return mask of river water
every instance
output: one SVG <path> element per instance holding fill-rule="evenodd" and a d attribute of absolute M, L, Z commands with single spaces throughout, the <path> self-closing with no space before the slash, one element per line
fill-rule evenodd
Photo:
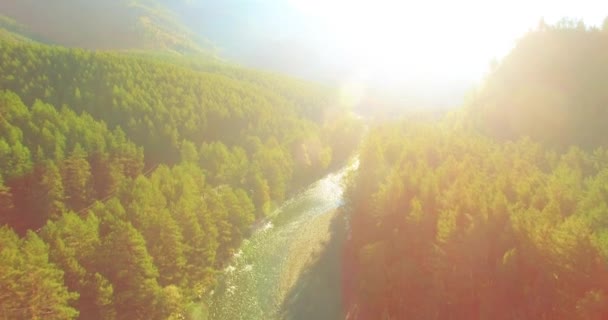
<path fill-rule="evenodd" d="M 250 238 L 244 241 L 240 250 L 234 255 L 232 263 L 222 272 L 217 289 L 211 294 L 209 306 L 209 319 L 216 320 L 267 320 L 287 318 L 282 311 L 287 294 L 285 269 L 293 269 L 292 265 L 300 263 L 291 259 L 305 259 L 305 257 L 294 256 L 293 249 L 304 230 L 314 230 L 326 215 L 332 214 L 343 204 L 343 181 L 346 174 L 357 168 L 358 162 L 353 163 L 317 181 L 285 203 L 271 215 L 268 221 L 257 229 Z"/>

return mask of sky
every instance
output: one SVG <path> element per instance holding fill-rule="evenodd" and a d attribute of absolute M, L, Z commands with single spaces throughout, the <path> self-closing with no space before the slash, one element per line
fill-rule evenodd
<path fill-rule="evenodd" d="M 312 80 L 325 82 L 359 90 L 376 89 L 414 95 L 432 103 L 451 104 L 461 100 L 467 91 L 482 80 L 494 59 L 501 60 L 525 32 L 537 26 L 541 18 L 551 24 L 564 17 L 583 20 L 587 25 L 600 26 L 608 13 L 608 1 L 576 0 L 459 0 L 455 1 L 435 0 L 417 1 L 371 0 L 188 0 L 188 6 L 183 9 L 184 14 L 190 16 L 191 26 L 222 48 L 222 56 L 253 67 L 277 71 Z"/>
<path fill-rule="evenodd" d="M 292 7 L 324 30 L 323 38 L 331 40 L 323 53 L 328 58 L 339 58 L 355 67 L 361 76 L 390 85 L 402 79 L 414 77 L 423 81 L 441 78 L 447 81 L 473 81 L 481 78 L 494 58 L 500 59 L 512 48 L 518 38 L 531 28 L 537 26 L 541 17 L 551 24 L 564 17 L 583 19 L 587 24 L 600 25 L 608 13 L 608 1 L 573 1 L 551 0 L 532 1 L 516 0 L 506 1 L 470 0 L 448 1 L 334 0 L 287 0 Z"/>

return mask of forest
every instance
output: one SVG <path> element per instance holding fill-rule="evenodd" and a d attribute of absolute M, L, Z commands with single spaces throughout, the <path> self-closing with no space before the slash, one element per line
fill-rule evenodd
<path fill-rule="evenodd" d="M 168 6 L 172 4 L 177 4 L 188 0 L 118 0 L 96 1 L 60 1 L 52 3 L 42 0 L 31 0 L 21 1 L 7 0 L 0 3 L 0 27 L 12 32 L 40 42 L 65 46 L 91 49 L 163 51 L 190 53 L 212 57 L 216 54 L 213 44 L 203 37 L 197 35 L 182 22 Z"/>
<path fill-rule="evenodd" d="M 518 40 L 511 52 L 493 65 L 479 86 L 470 92 L 461 106 L 446 112 L 417 107 L 404 111 L 398 100 L 369 91 L 355 107 L 364 117 L 355 116 L 338 88 L 240 66 L 217 58 L 209 43 L 191 38 L 185 27 L 154 0 L 116 1 L 106 3 L 82 3 L 66 12 L 58 7 L 48 15 L 77 19 L 96 16 L 99 7 L 122 14 L 115 20 L 131 28 L 114 41 L 104 19 L 94 21 L 87 27 L 101 32 L 91 37 L 87 28 L 68 33 L 78 21 L 68 20 L 52 29 L 25 10 L 27 27 L 0 15 L 0 319 L 173 319 L 206 319 L 211 309 L 207 299 L 216 289 L 231 292 L 221 278 L 243 243 L 251 242 L 253 233 L 268 226 L 276 209 L 315 181 L 341 167 L 349 169 L 344 186 L 345 192 L 323 218 L 342 229 L 338 233 L 327 224 L 320 247 L 307 246 L 315 254 L 303 258 L 300 277 L 294 272 L 292 282 L 306 281 L 314 269 L 315 258 L 329 255 L 321 247 L 331 247 L 340 274 L 325 272 L 342 284 L 340 300 L 345 319 L 563 319 L 608 320 L 608 71 L 608 18 L 602 27 L 587 26 L 581 21 L 564 19 L 551 26 L 542 21 Z M 251 301 L 273 304 L 269 286 L 254 287 Z M 320 207 L 314 198 L 304 198 L 287 212 L 295 216 L 310 206 Z M 286 252 L 310 244 L 285 241 Z M 281 259 L 271 260 L 265 266 L 285 268 Z M 296 238 L 308 239 L 306 231 L 294 227 Z M 38 0 L 22 3 L 26 6 L 47 5 Z M 297 299 L 297 285 L 289 294 Z M 82 18 L 69 13 L 80 9 Z"/>
<path fill-rule="evenodd" d="M 508 55 L 493 68 L 480 88 L 471 94 L 464 106 L 439 120 L 406 118 L 400 121 L 374 125 L 361 147 L 359 170 L 349 178 L 346 200 L 352 227 L 344 256 L 343 292 L 348 316 L 358 319 L 607 319 L 608 314 L 608 160 L 606 115 L 608 103 L 608 22 L 602 30 L 574 21 L 565 20 L 555 25 L 541 24 L 522 38 Z"/>
<path fill-rule="evenodd" d="M 40 44 L 5 30 L 0 35 L 0 319 L 188 319 L 188 308 L 213 289 L 217 274 L 252 229 L 254 222 L 262 220 L 290 194 L 348 160 L 357 146 L 362 124 L 345 111 L 330 88 L 265 72 L 246 69 L 212 60 L 181 55 L 126 51 L 92 51 Z"/>

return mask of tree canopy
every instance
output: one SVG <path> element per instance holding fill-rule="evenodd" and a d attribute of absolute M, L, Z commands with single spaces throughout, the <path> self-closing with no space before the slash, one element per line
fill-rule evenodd
<path fill-rule="evenodd" d="M 332 89 L 276 75 L 186 57 L 127 52 L 96 52 L 7 39 L 0 34 L 0 221 L 0 256 L 0 317 L 42 319 L 184 319 L 186 306 L 213 288 L 216 275 L 248 235 L 255 220 L 263 218 L 293 192 L 348 159 L 356 146 L 356 139 L 337 148 L 345 134 L 358 131 L 360 125 L 334 102 Z"/>
<path fill-rule="evenodd" d="M 347 314 L 360 319 L 604 319 L 608 316 L 608 156 L 605 121 L 608 104 L 605 85 L 608 78 L 608 33 L 584 25 L 576 21 L 565 20 L 554 26 L 540 25 L 539 29 L 526 35 L 489 76 L 467 105 L 438 121 L 424 121 L 413 117 L 373 127 L 361 147 L 359 171 L 350 178 L 346 200 L 352 228 L 343 259 Z"/>

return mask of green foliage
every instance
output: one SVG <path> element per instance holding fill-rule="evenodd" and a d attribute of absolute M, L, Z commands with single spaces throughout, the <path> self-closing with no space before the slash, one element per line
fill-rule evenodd
<path fill-rule="evenodd" d="M 203 41 L 198 41 L 197 37 L 175 18 L 171 11 L 163 7 L 160 2 L 152 0 L 115 0 L 103 2 L 80 1 L 72 3 L 57 3 L 52 5 L 45 1 L 35 0 L 24 2 L 0 3 L 0 12 L 13 18 L 0 16 L 0 28 L 6 28 L 14 34 L 29 38 L 33 38 L 44 42 L 76 47 L 82 47 L 96 49 L 136 49 L 159 50 L 175 53 L 195 53 L 212 55 L 208 44 Z M 99 16 L 99 12 L 104 12 L 103 16 Z"/>
<path fill-rule="evenodd" d="M 573 145 L 589 150 L 608 144 L 604 120 L 607 112 L 608 94 L 604 85 L 608 80 L 608 30 L 587 29 L 582 22 L 565 19 L 554 26 L 549 26 L 530 32 L 520 39 L 516 46 L 490 74 L 482 87 L 472 100 L 466 119 L 472 126 L 491 136 L 503 139 L 515 139 L 526 136 L 540 142 L 563 148 Z"/>
<path fill-rule="evenodd" d="M 605 121 L 608 99 L 604 85 L 608 79 L 608 32 L 586 27 L 581 21 L 563 20 L 553 27 L 541 22 L 538 29 L 524 36 L 510 54 L 493 69 L 483 85 L 466 106 L 438 124 L 410 120 L 374 127 L 361 148 L 359 170 L 349 183 L 346 200 L 351 216 L 352 234 L 346 255 L 354 295 L 347 300 L 347 307 L 360 318 L 435 319 L 607 319 L 606 296 L 608 289 L 608 185 Z"/>
<path fill-rule="evenodd" d="M 10 221 L 6 218 L 14 208 L 13 198 L 11 191 L 8 187 L 4 185 L 4 182 L 0 174 L 0 216 L 1 217 L 0 223 L 5 223 Z"/>
<path fill-rule="evenodd" d="M 181 63 L 174 63 L 133 54 L 96 53 L 36 45 L 3 43 L 3 53 L 7 58 L 0 60 L 0 87 L 15 91 L 28 105 L 39 99 L 57 106 L 67 105 L 76 112 L 85 112 L 113 127 L 120 126 L 131 140 L 144 147 L 149 162 L 179 161 L 181 143 L 184 139 L 192 142 L 197 146 L 219 140 L 228 146 L 243 144 L 250 135 L 265 141 L 271 137 L 280 138 L 281 147 L 289 149 L 294 142 L 314 134 L 318 125 L 323 119 L 323 108 L 331 106 L 330 91 L 273 75 L 233 68 L 226 72 L 222 67 L 213 73 L 194 70 L 183 67 Z M 13 77 L 17 74 L 31 74 L 31 77 Z M 281 89 L 274 91 L 279 84 Z"/>
<path fill-rule="evenodd" d="M 53 319 L 81 318 L 86 319 L 183 319 L 186 309 L 214 287 L 216 272 L 224 266 L 248 234 L 255 219 L 261 219 L 293 192 L 349 157 L 358 139 L 349 137 L 359 125 L 353 117 L 329 122 L 326 113 L 331 107 L 336 115 L 344 111 L 333 107 L 330 89 L 276 75 L 193 59 L 130 53 L 94 52 L 9 40 L 0 37 L 0 223 L 6 224 L 27 238 L 21 241 L 7 226 L 1 229 L 0 236 L 16 243 L 9 252 L 0 241 L 0 254 L 7 257 L 0 262 L 0 294 L 0 318 L 7 313 L 9 318 L 35 318 L 39 315 L 21 312 L 43 312 Z M 31 268 L 45 269 L 42 292 L 32 289 L 33 284 L 16 281 L 28 273 L 26 253 L 31 243 L 41 246 L 32 254 Z M 36 297 L 37 292 L 55 296 L 43 310 L 38 300 L 31 302 L 23 297 Z M 43 242 L 28 230 L 38 230 Z M 337 158 L 331 148 L 339 149 Z"/>
<path fill-rule="evenodd" d="M 206 175 L 210 182 L 214 184 L 227 184 L 236 185 L 243 184 L 242 180 L 246 175 L 249 165 L 248 157 L 244 149 L 239 147 L 234 147 L 230 150 L 222 142 L 214 142 L 209 144 L 205 143 L 200 147 L 200 166 L 205 169 Z"/>
<path fill-rule="evenodd" d="M 355 286 L 351 306 L 356 305 L 363 319 L 384 313 L 388 318 L 463 319 L 495 318 L 502 319 L 600 319 L 608 316 L 602 304 L 608 291 L 608 260 L 606 245 L 607 219 L 606 166 L 605 150 L 599 149 L 592 154 L 575 148 L 557 155 L 550 149 L 526 139 L 509 143 L 495 142 L 475 133 L 451 129 L 449 123 L 440 125 L 400 123 L 373 128 L 361 151 L 359 171 L 349 185 L 347 200 L 352 216 L 352 246 L 347 255 L 352 255 Z"/>
<path fill-rule="evenodd" d="M 94 196 L 104 197 L 115 191 L 121 180 L 128 176 L 134 176 L 140 173 L 143 166 L 143 150 L 127 140 L 121 130 L 110 131 L 104 123 L 95 120 L 86 114 L 78 115 L 65 107 L 59 111 L 47 104 L 37 101 L 29 108 L 24 105 L 19 97 L 12 92 L 2 91 L 0 95 L 0 108 L 2 116 L 0 120 L 0 130 L 4 138 L 0 138 L 0 174 L 6 178 L 5 184 L 11 190 L 13 207 L 2 218 L 20 231 L 29 228 L 38 228 L 50 217 L 58 217 L 66 208 L 79 210 L 89 205 Z"/>
<path fill-rule="evenodd" d="M 113 286 L 106 278 L 99 274 L 97 265 L 100 258 L 97 252 L 101 244 L 99 232 L 99 219 L 92 214 L 84 220 L 72 213 L 66 213 L 56 222 L 49 222 L 42 231 L 42 237 L 50 246 L 50 259 L 65 272 L 65 285 L 70 289 L 81 294 L 74 306 L 80 311 L 82 316 L 99 319 L 113 319 L 115 315 L 113 304 Z"/>
<path fill-rule="evenodd" d="M 130 223 L 121 221 L 110 222 L 109 233 L 102 238 L 102 250 L 99 254 L 100 273 L 113 284 L 116 313 L 119 319 L 152 319 L 157 318 L 156 314 L 157 310 L 156 300 L 160 292 L 160 287 L 157 281 L 158 277 L 158 271 L 151 257 L 146 249 L 146 244 L 144 238 Z"/>
<path fill-rule="evenodd" d="M 365 129 L 361 121 L 348 114 L 342 114 L 327 121 L 327 125 L 325 126 L 323 136 L 330 148 L 331 154 L 331 163 L 334 165 L 338 165 L 343 163 L 352 157 L 353 153 L 358 147 L 364 133 Z"/>
<path fill-rule="evenodd" d="M 33 189 L 34 192 L 31 200 L 34 207 L 33 212 L 45 213 L 52 218 L 58 218 L 65 210 L 65 193 L 62 179 L 59 170 L 53 162 L 47 160 L 47 164 L 35 168 L 42 171 L 41 173 L 35 172 L 34 175 L 41 178 L 40 179 L 37 186 Z"/>
<path fill-rule="evenodd" d="M 66 199 L 67 205 L 77 211 L 85 207 L 89 202 L 92 197 L 92 191 L 91 168 L 86 158 L 86 154 L 80 145 L 78 143 L 73 150 L 63 163 L 63 180 L 65 184 Z"/>
<path fill-rule="evenodd" d="M 63 285 L 63 272 L 54 265 L 49 262 L 48 246 L 34 233 L 29 232 L 24 239 L 19 239 L 17 235 L 4 225 L 0 230 L 0 314 L 7 319 L 73 319 L 78 316 L 78 312 L 68 304 L 79 295 L 70 291 Z"/>

